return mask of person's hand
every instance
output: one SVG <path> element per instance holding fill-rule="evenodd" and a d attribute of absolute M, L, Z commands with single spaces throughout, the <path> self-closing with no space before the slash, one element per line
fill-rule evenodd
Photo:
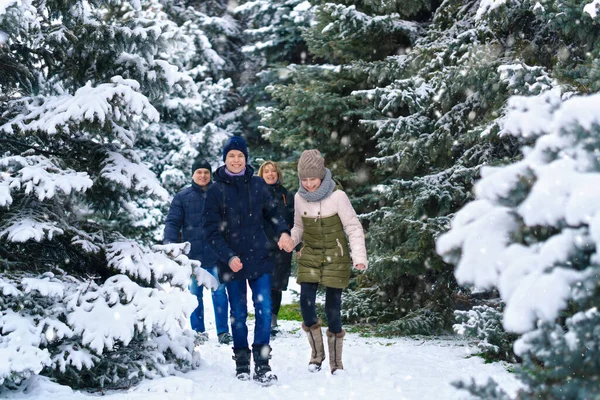
<path fill-rule="evenodd" d="M 237 257 L 234 257 L 230 260 L 229 265 L 230 269 L 234 272 L 236 272 L 240 271 L 243 267 L 243 265 L 239 257 L 235 256 Z"/>
<path fill-rule="evenodd" d="M 354 268 L 360 271 L 362 271 L 366 270 L 366 268 L 365 264 L 358 264 L 354 266 Z"/>
<path fill-rule="evenodd" d="M 294 249 L 294 244 L 293 240 L 286 232 L 282 233 L 278 242 L 278 246 L 280 250 L 284 250 L 289 253 L 290 252 Z"/>

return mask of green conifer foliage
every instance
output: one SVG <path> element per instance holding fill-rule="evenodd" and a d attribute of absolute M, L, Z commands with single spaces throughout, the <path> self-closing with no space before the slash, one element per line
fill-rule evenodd
<path fill-rule="evenodd" d="M 546 1 L 545 2 L 527 1 L 521 3 L 509 2 L 495 10 L 497 16 L 504 13 L 506 17 L 490 19 L 489 24 L 494 30 L 507 37 L 506 45 L 519 49 L 524 62 L 530 65 L 537 65 L 552 69 L 554 76 L 577 87 L 581 92 L 596 92 L 599 88 L 598 83 L 600 59 L 599 49 L 600 29 L 596 19 L 597 11 L 594 3 L 585 1 Z"/>
<path fill-rule="evenodd" d="M 504 163 L 518 156 L 516 139 L 498 136 L 503 107 L 510 93 L 535 94 L 552 87 L 545 68 L 528 66 L 520 62 L 518 52 L 504 46 L 504 40 L 476 17 L 475 2 L 444 2 L 436 11 L 431 24 L 426 27 L 426 33 L 402 54 L 377 62 L 362 65 L 377 88 L 354 93 L 362 98 L 369 99 L 384 117 L 374 120 L 363 120 L 362 125 L 376 137 L 379 154 L 369 160 L 377 166 L 375 171 L 379 185 L 368 201 L 378 208 L 369 214 L 369 249 L 372 256 L 372 273 L 379 282 L 387 282 L 388 300 L 402 302 L 398 309 L 407 311 L 424 306 L 441 313 L 446 327 L 453 322 L 452 294 L 456 287 L 451 266 L 443 262 L 434 250 L 434 239 L 448 228 L 449 217 L 472 198 L 471 189 L 482 165 Z"/>
<path fill-rule="evenodd" d="M 262 138 L 260 129 L 263 125 L 257 109 L 271 106 L 275 104 L 267 88 L 287 81 L 290 75 L 286 67 L 290 64 L 310 64 L 313 58 L 301 33 L 310 26 L 313 16 L 313 6 L 308 2 L 301 0 L 260 0 L 242 2 L 236 10 L 236 15 L 244 29 L 244 44 L 243 51 L 246 56 L 243 62 L 243 71 L 240 77 L 239 89 L 246 106 L 243 116 L 245 134 L 251 141 L 257 150 L 256 154 L 262 159 L 272 159 L 278 161 L 283 161 L 289 158 L 289 153 L 275 143 L 271 143 Z"/>
<path fill-rule="evenodd" d="M 503 327 L 518 336 L 513 351 L 523 360 L 516 372 L 526 385 L 517 394 L 518 399 L 583 399 L 599 397 L 598 288 L 597 184 L 598 174 L 599 125 L 595 111 L 598 99 L 595 67 L 597 47 L 597 5 L 587 2 L 551 1 L 547 2 L 508 2 L 497 8 L 478 10 L 480 20 L 499 32 L 511 34 L 505 44 L 537 67 L 526 67 L 530 71 L 537 70 L 535 81 L 514 66 L 500 68 L 501 75 L 508 78 L 508 92 L 517 96 L 509 98 L 503 119 L 499 124 L 502 133 L 513 135 L 524 143 L 522 160 L 481 169 L 482 178 L 475 185 L 476 199 L 466 204 L 454 217 L 451 230 L 438 238 L 437 247 L 444 260 L 457 265 L 455 274 L 461 283 L 497 287 L 504 303 Z M 481 398 L 508 398 L 492 381 L 485 386 L 458 384 Z M 530 21 L 521 31 L 512 29 L 521 21 Z M 531 88 L 529 92 L 518 90 L 519 85 Z"/>
<path fill-rule="evenodd" d="M 440 2 L 435 0 L 427 0 L 419 1 L 415 0 L 409 1 L 391 1 L 369 0 L 352 1 L 347 0 L 337 2 L 348 6 L 353 5 L 367 13 L 378 15 L 384 15 L 397 14 L 403 18 L 414 19 L 419 16 L 426 18 L 429 17 L 431 12 L 436 9 Z"/>
<path fill-rule="evenodd" d="M 358 86 L 358 81 L 352 72 L 343 68 L 334 68 L 315 66 L 301 67 L 289 67 L 292 71 L 289 84 L 273 86 L 270 93 L 277 102 L 277 107 L 266 107 L 259 110 L 263 121 L 267 127 L 266 134 L 270 141 L 281 146 L 289 152 L 299 149 L 318 148 L 326 155 L 328 165 L 335 177 L 343 181 L 345 190 L 357 185 L 355 180 L 365 179 L 359 176 L 364 173 L 364 152 L 369 150 L 369 139 L 355 129 L 361 116 L 365 115 L 365 102 L 351 95 L 352 90 Z"/>
<path fill-rule="evenodd" d="M 314 23 L 302 34 L 314 64 L 308 67 L 290 66 L 280 74 L 288 78 L 283 83 L 267 88 L 276 103 L 260 108 L 265 135 L 271 142 L 289 152 L 293 150 L 295 158 L 305 148 L 318 147 L 323 151 L 334 174 L 351 194 L 357 189 L 356 195 L 366 190 L 370 172 L 362 160 L 374 152 L 372 139 L 356 126 L 361 118 L 374 118 L 375 114 L 367 101 L 352 97 L 353 92 L 371 87 L 364 72 L 352 66 L 350 62 L 365 59 L 381 59 L 395 52 L 398 43 L 408 43 L 419 29 L 415 23 L 401 21 L 397 15 L 367 14 L 375 9 L 365 6 L 364 10 L 354 5 L 327 3 L 316 6 Z M 358 210 L 365 210 L 364 205 L 357 201 Z"/>
<path fill-rule="evenodd" d="M 511 362 L 516 362 L 513 350 L 514 341 L 516 340 L 516 335 L 506 332 L 502 325 L 502 314 L 503 306 L 498 306 L 478 305 L 467 311 L 455 311 L 457 324 L 452 327 L 458 334 L 479 339 L 477 346 L 480 350 L 480 355 L 488 362 L 500 360 Z"/>
<path fill-rule="evenodd" d="M 327 2 L 316 8 L 315 22 L 304 36 L 315 59 L 328 64 L 305 67 L 291 66 L 287 83 L 268 88 L 277 104 L 260 109 L 266 135 L 273 142 L 291 150 L 318 147 L 324 152 L 328 163 L 350 192 L 358 210 L 366 213 L 362 219 L 367 230 L 371 269 L 367 277 L 361 278 L 358 283 L 365 288 L 378 285 L 380 289 L 376 293 L 382 307 L 373 305 L 373 293 L 368 289 L 364 297 L 374 306 L 356 308 L 352 313 L 352 320 L 372 320 L 376 314 L 378 322 L 391 322 L 389 314 L 378 311 L 385 307 L 398 317 L 407 316 L 406 320 L 390 327 L 390 332 L 403 333 L 434 331 L 450 326 L 452 317 L 451 291 L 455 286 L 451 268 L 434 253 L 434 236 L 445 228 L 446 216 L 469 197 L 468 188 L 477 167 L 445 171 L 462 151 L 456 139 L 460 132 L 471 130 L 470 141 L 464 140 L 465 147 L 477 141 L 478 133 L 467 117 L 472 110 L 485 106 L 488 113 L 502 102 L 486 104 L 494 100 L 483 96 L 469 96 L 464 89 L 466 83 L 487 88 L 491 68 L 477 66 L 468 78 L 462 75 L 463 68 L 455 65 L 448 71 L 440 72 L 441 60 L 458 55 L 466 59 L 467 45 L 477 40 L 476 34 L 458 22 L 446 28 L 468 33 L 452 42 L 453 32 L 444 31 L 443 26 L 424 37 L 427 25 L 420 22 L 431 16 L 433 4 L 425 2 L 385 2 L 385 6 L 371 2 L 352 4 Z M 494 149 L 485 144 L 469 149 L 472 158 L 489 155 Z M 485 58 L 484 48 L 471 58 Z M 436 14 L 440 26 L 447 22 Z M 450 15 L 454 16 L 455 10 L 444 10 Z M 402 13 L 388 12 L 403 9 Z M 435 176 L 427 176 L 435 169 Z"/>
<path fill-rule="evenodd" d="M 368 61 L 381 59 L 396 51 L 400 47 L 407 47 L 419 34 L 419 25 L 413 22 L 401 20 L 398 14 L 369 15 L 353 5 L 348 6 L 341 4 L 327 3 L 318 8 L 316 15 L 316 24 L 306 33 L 305 37 L 312 53 L 316 56 L 335 64 L 344 64 L 357 60 L 364 60 Z"/>
<path fill-rule="evenodd" d="M 307 2 L 303 0 L 255 0 L 253 1 L 246 1 L 237 8 L 236 13 L 246 27 L 245 32 L 247 44 L 244 49 L 247 54 L 261 57 L 262 65 L 268 68 L 278 65 L 292 63 L 299 64 L 309 62 L 310 56 L 301 33 L 309 27 L 313 17 L 313 7 Z"/>
<path fill-rule="evenodd" d="M 169 62 L 185 73 L 190 81 L 189 90 L 172 90 L 168 97 L 152 102 L 161 114 L 161 122 L 149 127 L 146 158 L 155 173 L 161 177 L 162 184 L 173 194 L 190 183 L 190 168 L 194 158 L 201 156 L 217 164 L 222 143 L 226 137 L 242 132 L 237 101 L 238 96 L 235 89 L 241 55 L 238 27 L 227 8 L 227 1 L 220 0 L 205 2 L 177 2 L 161 1 L 164 17 L 176 25 L 178 30 L 190 44 L 170 54 Z"/>

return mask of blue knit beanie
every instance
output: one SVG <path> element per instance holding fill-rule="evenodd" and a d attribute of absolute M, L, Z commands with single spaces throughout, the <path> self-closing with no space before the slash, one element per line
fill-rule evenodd
<path fill-rule="evenodd" d="M 228 140 L 224 146 L 223 151 L 223 161 L 225 161 L 228 152 L 232 150 L 237 150 L 243 153 L 245 157 L 247 164 L 248 162 L 248 150 L 246 142 L 242 137 L 238 136 L 231 136 Z"/>

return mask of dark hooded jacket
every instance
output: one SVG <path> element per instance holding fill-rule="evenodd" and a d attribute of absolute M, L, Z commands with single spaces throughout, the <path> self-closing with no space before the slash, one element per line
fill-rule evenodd
<path fill-rule="evenodd" d="M 214 267 L 216 264 L 216 256 L 211 247 L 205 239 L 205 232 L 203 228 L 203 210 L 206 198 L 206 193 L 199 184 L 192 182 L 191 186 L 184 189 L 175 195 L 171 204 L 169 212 L 166 219 L 163 240 L 163 244 L 174 243 L 178 243 L 187 241 L 191 243 L 191 248 L 188 258 L 201 261 L 203 267 Z M 213 184 L 209 183 L 209 187 Z"/>
<path fill-rule="evenodd" d="M 280 249 L 277 244 L 278 240 L 277 235 L 268 224 L 265 228 L 267 235 L 270 239 L 271 246 L 270 249 L 275 263 L 275 267 L 272 278 L 271 287 L 276 290 L 286 290 L 291 272 L 292 254 Z M 293 228 L 294 218 L 294 194 L 289 192 L 285 187 L 279 183 L 272 185 L 267 185 L 272 196 L 275 202 L 278 206 L 279 211 L 286 222 L 289 229 Z"/>
<path fill-rule="evenodd" d="M 220 282 L 227 282 L 234 279 L 254 279 L 265 273 L 272 273 L 275 263 L 269 253 L 270 243 L 264 228 L 269 224 L 277 236 L 286 231 L 289 235 L 290 230 L 279 212 L 276 204 L 271 196 L 267 185 L 261 177 L 253 176 L 254 170 L 247 164 L 244 176 L 230 176 L 225 171 L 225 166 L 218 168 L 213 175 L 215 181 L 208 190 L 204 211 L 204 228 L 207 240 L 217 255 Z M 229 262 L 235 256 L 239 257 L 243 265 L 241 270 L 234 274 L 229 266 Z"/>

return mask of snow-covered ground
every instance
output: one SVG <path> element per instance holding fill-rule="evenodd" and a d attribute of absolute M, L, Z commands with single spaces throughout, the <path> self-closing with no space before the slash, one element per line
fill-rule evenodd
<path fill-rule="evenodd" d="M 204 360 L 200 369 L 178 376 L 146 381 L 126 392 L 108 392 L 102 397 L 110 400 L 217 399 L 227 400 L 280 399 L 290 400 L 299 399 L 394 399 L 423 400 L 468 399 L 466 392 L 457 390 L 449 383 L 456 380 L 473 378 L 482 383 L 492 376 L 506 391 L 513 394 L 520 385 L 501 363 L 485 364 L 480 357 L 468 357 L 470 350 L 465 341 L 452 337 L 419 340 L 404 338 L 394 339 L 364 338 L 356 334 L 347 334 L 344 344 L 344 375 L 330 375 L 326 359 L 323 369 L 317 373 L 308 372 L 309 347 L 305 335 L 299 328 L 299 322 L 281 321 L 282 334 L 272 341 L 273 353 L 271 364 L 279 379 L 278 384 L 270 387 L 262 387 L 252 382 L 241 382 L 235 378 L 231 347 L 217 343 L 211 302 L 209 292 L 205 291 L 205 311 L 208 332 L 210 336 L 208 342 L 198 348 Z M 26 392 L 10 395 L 7 399 L 50 400 L 91 400 L 99 395 L 72 391 L 67 387 L 57 385 L 40 378 L 33 381 Z M 292 289 L 299 289 L 292 281 L 283 301 L 289 304 L 294 298 Z M 250 320 L 250 332 L 254 326 Z"/>

